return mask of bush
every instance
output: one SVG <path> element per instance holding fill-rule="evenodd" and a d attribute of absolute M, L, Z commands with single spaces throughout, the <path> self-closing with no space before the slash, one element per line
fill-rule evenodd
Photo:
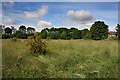
<path fill-rule="evenodd" d="M 17 42 L 15 41 L 19 40 L 15 37 L 11 39 L 13 42 Z"/>
<path fill-rule="evenodd" d="M 27 39 L 27 37 L 26 33 L 20 32 L 22 31 L 17 31 L 16 33 L 16 37 L 19 38 L 23 39 Z"/>
<path fill-rule="evenodd" d="M 91 34 L 89 33 L 87 34 L 82 38 L 87 40 L 90 39 L 91 39 Z"/>
<path fill-rule="evenodd" d="M 33 54 L 38 54 L 36 55 L 44 54 L 45 56 L 47 48 L 45 41 L 46 40 L 43 40 L 39 37 L 35 37 L 35 36 L 31 39 L 27 40 L 27 45 L 30 45 L 32 47 L 30 49 Z"/>
<path fill-rule="evenodd" d="M 109 38 L 109 40 L 118 40 L 118 38 L 116 37 L 113 37 Z"/>
<path fill-rule="evenodd" d="M 14 38 L 15 36 L 15 34 L 10 34 L 10 38 Z"/>
<path fill-rule="evenodd" d="M 32 39 L 33 36 L 27 36 L 27 39 Z"/>
<path fill-rule="evenodd" d="M 2 34 L 2 39 L 6 39 L 10 38 L 10 36 L 5 34 Z"/>

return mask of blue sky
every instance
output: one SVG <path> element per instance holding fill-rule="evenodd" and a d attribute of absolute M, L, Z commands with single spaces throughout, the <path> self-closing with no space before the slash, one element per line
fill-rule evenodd
<path fill-rule="evenodd" d="M 53 26 L 56 27 L 65 27 L 69 28 L 71 27 L 75 27 L 79 29 L 83 29 L 86 28 L 90 29 L 91 25 L 96 21 L 101 20 L 99 21 L 103 21 L 108 25 L 110 30 L 115 30 L 115 26 L 117 25 L 118 21 L 118 3 L 116 2 L 3 2 L 2 5 L 2 18 L 3 24 L 5 24 L 7 26 L 14 26 L 18 29 L 19 26 L 23 24 L 24 25 L 26 25 L 26 27 L 32 26 L 36 28 L 36 31 L 40 31 L 42 29 L 47 27 L 50 28 Z"/>

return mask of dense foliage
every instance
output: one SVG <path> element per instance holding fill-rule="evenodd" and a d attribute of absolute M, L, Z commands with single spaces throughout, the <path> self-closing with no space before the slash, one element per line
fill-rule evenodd
<path fill-rule="evenodd" d="M 106 39 L 108 36 L 108 24 L 107 26 L 104 22 L 100 21 L 96 21 L 91 27 L 90 29 L 91 33 L 91 35 L 92 39 L 97 40 Z"/>
<path fill-rule="evenodd" d="M 116 29 L 117 33 L 116 34 L 118 37 L 120 41 L 120 25 L 118 24 L 117 23 Z"/>
<path fill-rule="evenodd" d="M 63 28 L 55 28 L 53 27 L 49 29 L 47 28 L 43 29 L 40 33 L 41 37 L 44 39 L 48 38 L 53 39 L 63 39 L 67 40 L 72 39 L 82 39 L 82 35 L 81 32 L 83 31 L 76 29 L 78 28 L 69 28 L 71 29 Z M 87 30 L 89 31 L 88 28 Z"/>
<path fill-rule="evenodd" d="M 11 28 L 7 27 L 6 29 L 4 25 L 0 25 L 2 32 L 1 31 L 2 35 L 2 39 L 14 38 L 14 37 L 23 39 L 27 39 L 27 37 L 32 36 L 33 36 L 35 32 L 35 28 L 29 27 L 27 28 L 24 26 L 23 25 L 19 27 L 19 30 L 17 30 L 13 27 L 15 26 L 11 26 Z"/>
<path fill-rule="evenodd" d="M 26 27 L 22 25 L 22 26 L 19 27 L 19 31 L 23 32 L 21 33 L 26 33 Z"/>
<path fill-rule="evenodd" d="M 2 39 L 12 38 L 15 37 L 19 38 L 24 39 L 30 38 L 32 36 L 37 35 L 43 39 L 62 39 L 66 40 L 73 39 L 88 39 L 99 40 L 108 38 L 108 25 L 107 25 L 102 21 L 96 21 L 91 27 L 89 31 L 88 29 L 78 30 L 78 29 L 73 27 L 69 29 L 64 27 L 60 28 L 55 28 L 53 27 L 48 29 L 48 28 L 43 29 L 39 32 L 35 32 L 35 28 L 30 27 L 26 28 L 24 25 L 20 26 L 18 30 L 16 30 L 12 25 L 10 29 L 9 27 L 5 28 L 4 24 L 2 27 Z M 119 25 L 117 25 L 116 29 L 117 33 L 116 35 L 118 34 L 119 30 Z"/>
<path fill-rule="evenodd" d="M 5 33 L 7 34 L 11 34 L 12 32 L 12 30 L 8 27 L 6 28 L 5 29 Z"/>
<path fill-rule="evenodd" d="M 15 35 L 17 38 L 26 39 L 27 39 L 27 34 L 20 31 L 17 31 Z"/>
<path fill-rule="evenodd" d="M 34 35 L 35 31 L 35 29 L 31 27 L 28 27 L 27 30 L 27 35 L 29 36 Z"/>
<path fill-rule="evenodd" d="M 30 49 L 32 53 L 37 55 L 42 54 L 44 54 L 45 56 L 47 48 L 45 41 L 46 40 L 43 40 L 39 37 L 38 36 L 34 36 L 32 39 L 28 39 L 27 41 L 27 45 L 30 45 L 32 47 Z"/>

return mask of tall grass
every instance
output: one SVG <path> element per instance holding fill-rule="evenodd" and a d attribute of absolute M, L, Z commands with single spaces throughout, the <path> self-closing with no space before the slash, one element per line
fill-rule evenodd
<path fill-rule="evenodd" d="M 41 55 L 37 57 L 34 56 L 30 54 L 30 50 L 29 52 L 30 47 L 26 46 L 25 47 L 25 42 L 22 40 L 15 43 L 10 40 L 3 40 L 2 49 L 3 72 L 3 78 L 7 78 L 11 77 L 18 78 L 41 78 L 45 77 L 50 78 L 118 78 L 118 44 L 117 40 L 103 40 L 99 41 L 87 40 L 51 40 L 47 41 L 48 48 L 50 48 L 46 55 Z"/>

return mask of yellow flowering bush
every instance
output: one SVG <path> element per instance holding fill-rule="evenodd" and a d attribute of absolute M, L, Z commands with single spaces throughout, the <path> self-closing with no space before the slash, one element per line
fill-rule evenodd
<path fill-rule="evenodd" d="M 27 40 L 27 45 L 30 45 L 32 47 L 30 49 L 33 54 L 38 54 L 36 55 L 43 54 L 44 54 L 45 56 L 47 48 L 45 41 L 47 40 L 43 40 L 39 37 L 37 36 L 33 36 L 35 37 L 32 37 L 32 39 Z"/>

